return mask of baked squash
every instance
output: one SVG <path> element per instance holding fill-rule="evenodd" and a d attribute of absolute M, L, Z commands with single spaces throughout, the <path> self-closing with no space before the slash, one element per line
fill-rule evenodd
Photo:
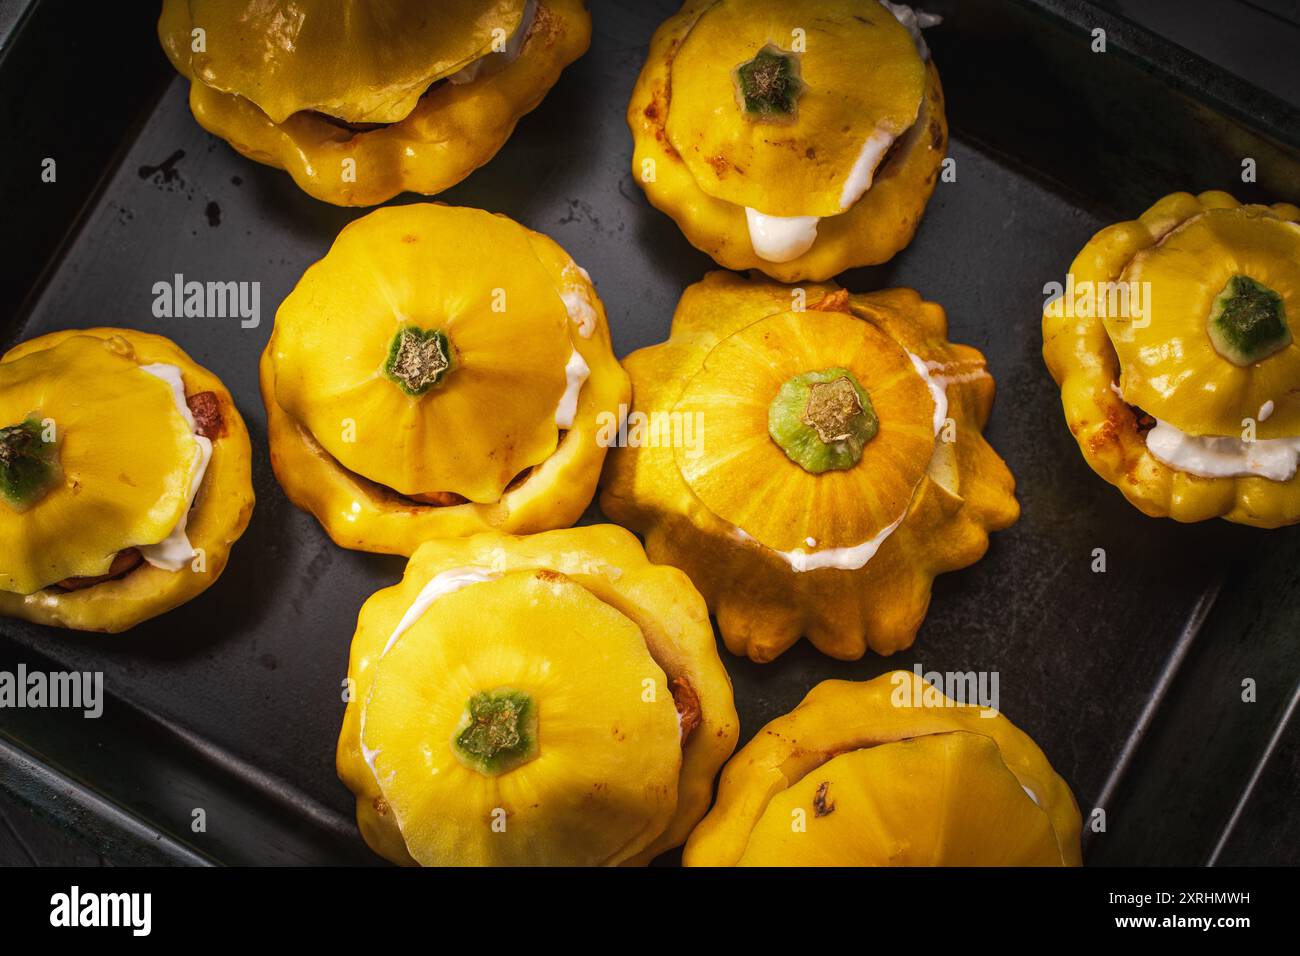
<path fill-rule="evenodd" d="M 1011 474 L 981 435 L 993 399 L 993 381 L 978 350 L 948 343 L 944 311 L 907 288 L 855 296 L 831 283 L 792 288 L 717 271 L 686 290 L 678 306 L 668 342 L 635 352 L 623 362 L 633 379 L 633 406 L 606 466 L 601 502 L 605 514 L 644 535 L 650 559 L 685 569 L 707 600 L 730 651 L 770 662 L 805 634 L 824 654 L 843 659 L 858 659 L 868 648 L 887 655 L 910 646 L 925 615 L 935 574 L 968 566 L 985 554 L 989 531 L 1008 527 L 1018 516 Z"/>
<path fill-rule="evenodd" d="M 1300 319 L 1300 206 L 1243 205 L 1223 191 L 1196 195 L 1179 193 L 1163 198 L 1136 220 L 1107 227 L 1092 238 L 1072 264 L 1062 295 L 1048 302 L 1043 313 L 1043 356 L 1060 390 L 1066 420 L 1088 464 L 1145 514 L 1189 522 L 1221 517 L 1234 522 L 1268 528 L 1300 522 L 1300 351 L 1291 329 Z"/>
<path fill-rule="evenodd" d="M 254 505 L 249 434 L 224 385 L 167 338 L 126 329 L 99 328 L 51 333 L 20 344 L 0 358 L 0 518 L 0 615 L 79 630 L 119 632 L 186 602 L 213 585 L 224 569 L 232 546 L 246 528 Z"/>
<path fill-rule="evenodd" d="M 724 768 L 715 805 L 691 835 L 683 855 L 686 866 L 1078 866 L 1081 862 L 1079 811 L 1071 791 L 1032 740 L 999 713 L 956 703 L 913 672 L 895 671 L 866 682 L 827 680 L 815 686 L 794 710 L 768 723 Z"/>
<path fill-rule="evenodd" d="M 322 261 L 310 267 L 277 312 L 275 328 L 260 365 L 274 471 L 291 500 L 316 515 L 332 538 L 344 548 L 408 555 L 424 540 L 492 530 L 523 533 L 572 525 L 593 496 L 606 450 L 598 441 L 601 422 L 628 402 L 629 380 L 613 355 L 604 310 L 586 273 L 553 241 L 500 215 L 429 203 L 382 208 L 346 226 Z"/>
<path fill-rule="evenodd" d="M 248 158 L 287 170 L 299 186 L 313 197 L 339 205 L 376 205 L 405 190 L 433 195 L 453 186 L 489 160 L 507 140 L 519 119 L 537 106 L 565 67 L 587 51 L 591 33 L 590 16 L 580 0 L 442 0 L 435 4 L 406 0 L 164 0 L 158 31 L 163 48 L 176 69 L 190 81 L 190 108 L 198 122 Z"/>
<path fill-rule="evenodd" d="M 885 262 L 910 242 L 935 185 L 946 149 L 947 131 L 940 81 L 916 24 L 938 21 L 902 6 L 862 0 L 690 0 L 657 30 L 626 114 L 634 141 L 633 173 L 652 204 L 672 217 L 690 242 L 728 269 L 758 269 L 781 281 L 824 280 L 848 268 Z"/>
<path fill-rule="evenodd" d="M 708 808 L 715 776 L 736 745 L 738 720 L 703 601 L 682 572 L 650 564 L 636 539 L 621 527 L 597 525 L 517 537 L 495 533 L 426 542 L 411 557 L 401 583 L 374 594 L 361 609 L 349 664 L 350 695 L 337 752 L 339 778 L 355 793 L 359 829 L 370 848 L 395 863 L 433 865 L 551 865 L 642 864 L 683 841 Z"/>

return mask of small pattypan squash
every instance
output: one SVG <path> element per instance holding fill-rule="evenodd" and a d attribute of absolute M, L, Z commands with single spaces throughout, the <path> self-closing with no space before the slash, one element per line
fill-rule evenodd
<path fill-rule="evenodd" d="M 590 16 L 579 0 L 355 0 L 166 0 L 158 26 L 161 44 L 177 70 L 191 81 L 189 106 L 200 124 L 252 159 L 287 170 L 302 189 L 318 199 L 341 205 L 376 205 L 405 190 L 432 195 L 453 186 L 489 160 L 507 140 L 519 118 L 537 106 L 565 67 L 584 53 L 591 38 Z"/>
<path fill-rule="evenodd" d="M 579 518 L 594 493 L 606 449 L 599 441 L 603 426 L 628 400 L 629 380 L 612 353 L 603 307 L 586 273 L 553 241 L 504 217 L 468 208 L 416 204 L 380 209 L 345 227 L 324 259 L 310 267 L 281 307 L 260 368 L 274 471 L 292 501 L 316 515 L 336 542 L 348 548 L 408 555 L 427 537 L 465 535 L 492 529 L 521 533 L 567 526 Z"/>
<path fill-rule="evenodd" d="M 1195 195 L 1180 193 L 1163 198 L 1137 220 L 1109 226 L 1092 238 L 1072 264 L 1063 296 L 1048 302 L 1043 314 L 1044 358 L 1061 391 L 1066 420 L 1088 464 L 1147 515 L 1192 522 L 1220 516 L 1235 522 L 1268 528 L 1300 522 L 1300 346 L 1292 335 L 1300 326 L 1300 207 L 1243 205 L 1222 191 Z"/>
<path fill-rule="evenodd" d="M 338 774 L 355 795 L 359 829 L 372 849 L 395 863 L 431 865 L 583 865 L 642 864 L 682 842 L 707 810 L 716 773 L 735 747 L 739 727 L 729 679 L 719 659 L 704 602 L 681 571 L 650 564 L 633 535 L 613 525 L 598 525 L 518 537 L 494 533 L 426 542 L 413 554 L 400 583 L 375 594 L 362 607 L 351 649 L 348 704 L 338 746 Z"/>
<path fill-rule="evenodd" d="M 781 281 L 822 280 L 849 268 L 887 261 L 911 240 L 936 181 L 948 141 L 942 90 L 911 10 L 896 4 L 897 14 L 876 0 L 690 0 L 656 31 L 626 114 L 634 139 L 633 172 L 653 204 L 673 218 L 691 243 L 731 270 L 758 269 Z"/>
<path fill-rule="evenodd" d="M 684 568 L 709 602 L 729 650 L 769 662 L 806 634 L 822 652 L 841 659 L 857 659 L 869 648 L 886 655 L 910 646 L 926 612 L 934 575 L 970 565 L 985 553 L 989 531 L 1008 527 L 1019 515 L 1010 472 L 981 436 L 993 399 L 993 381 L 978 350 L 947 342 L 944 311 L 907 288 L 854 296 L 832 284 L 792 288 L 717 271 L 684 292 L 667 342 L 631 354 L 624 362 L 633 380 L 634 405 L 606 467 L 601 505 L 607 515 L 644 535 L 651 559 Z"/>
<path fill-rule="evenodd" d="M 81 630 L 119 632 L 186 602 L 212 585 L 223 571 L 232 545 L 246 529 L 253 505 L 250 444 L 245 426 L 222 382 L 164 337 L 123 329 L 101 328 L 53 333 L 19 344 L 0 359 L 0 570 L 0 615 Z"/>
<path fill-rule="evenodd" d="M 1078 866 L 1081 862 L 1079 811 L 1071 791 L 1032 740 L 998 712 L 954 702 L 913 672 L 895 671 L 866 682 L 828 680 L 814 687 L 794 710 L 768 723 L 724 768 L 715 806 L 693 832 L 683 854 L 687 866 Z"/>

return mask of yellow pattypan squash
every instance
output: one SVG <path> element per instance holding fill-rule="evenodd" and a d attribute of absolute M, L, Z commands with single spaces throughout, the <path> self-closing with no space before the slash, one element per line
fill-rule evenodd
<path fill-rule="evenodd" d="M 1093 237 L 1072 264 L 1064 295 L 1048 303 L 1043 314 L 1044 358 L 1061 391 L 1066 419 L 1089 465 L 1146 514 L 1192 522 L 1217 517 L 1264 528 L 1300 522 L 1300 348 L 1291 335 L 1300 320 L 1300 207 L 1243 205 L 1222 191 L 1195 196 L 1181 192 L 1162 199 L 1137 220 L 1110 226 Z"/>
<path fill-rule="evenodd" d="M 984 555 L 990 531 L 1008 527 L 1018 516 L 1012 476 L 981 435 L 993 399 L 993 381 L 978 350 L 947 342 L 944 311 L 907 288 L 854 296 L 832 284 L 793 288 L 716 271 L 684 292 L 667 342 L 635 352 L 624 361 L 633 381 L 634 405 L 606 467 L 601 502 L 605 514 L 643 534 L 651 559 L 685 569 L 707 599 L 730 651 L 770 662 L 805 634 L 822 652 L 841 659 L 858 659 L 868 648 L 886 655 L 910 646 L 927 610 L 934 575 L 967 566 Z"/>
<path fill-rule="evenodd" d="M 917 38 L 878 0 L 690 0 L 656 32 L 626 114 L 634 139 L 633 172 L 653 204 L 673 218 L 691 243 L 731 270 L 758 269 L 781 281 L 822 280 L 851 267 L 885 262 L 911 240 L 936 181 L 946 148 L 947 130 L 939 76 Z"/>
<path fill-rule="evenodd" d="M 427 537 L 464 535 L 491 529 L 520 533 L 566 526 L 578 519 L 593 495 L 606 448 L 599 441 L 602 425 L 628 401 L 629 381 L 613 355 L 603 308 L 586 274 L 554 242 L 503 217 L 472 209 L 419 204 L 380 209 L 345 227 L 324 259 L 312 266 L 280 308 L 261 368 L 274 470 L 291 500 L 315 514 L 336 542 L 347 548 L 409 555 Z"/>
<path fill-rule="evenodd" d="M 224 569 L 231 548 L 247 526 L 253 505 L 249 437 L 226 388 L 167 338 L 124 329 L 99 328 L 52 333 L 20 344 L 0 358 L 0 540 L 0 614 L 80 630 L 118 632 L 186 602 L 213 584 Z"/>
<path fill-rule="evenodd" d="M 302 189 L 317 198 L 340 205 L 374 205 L 406 190 L 432 195 L 453 186 L 489 160 L 507 140 L 519 118 L 537 106 L 565 67 L 585 52 L 591 38 L 590 16 L 580 0 L 441 0 L 438 4 L 408 0 L 165 0 L 157 31 L 163 47 L 176 69 L 191 81 L 190 107 L 199 123 L 251 159 L 287 170 Z"/>
<path fill-rule="evenodd" d="M 1077 866 L 1081 863 L 1079 810 L 1070 790 L 1031 739 L 1000 714 L 975 706 L 958 705 L 912 672 L 895 671 L 866 682 L 828 680 L 814 687 L 794 710 L 770 722 L 724 767 L 716 805 L 692 833 L 683 856 L 687 866 Z"/>
<path fill-rule="evenodd" d="M 708 808 L 714 777 L 735 746 L 739 726 L 729 679 L 720 662 L 704 602 L 681 571 L 650 564 L 634 536 L 619 527 L 598 525 L 518 537 L 494 533 L 426 542 L 413 554 L 400 583 L 374 594 L 361 609 L 348 669 L 351 692 L 337 751 L 338 775 L 356 796 L 359 829 L 373 850 L 396 863 L 432 865 L 557 865 L 642 864 L 682 842 Z"/>

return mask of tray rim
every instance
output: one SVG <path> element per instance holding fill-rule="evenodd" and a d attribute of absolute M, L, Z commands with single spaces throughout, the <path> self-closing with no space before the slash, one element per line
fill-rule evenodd
<path fill-rule="evenodd" d="M 1112 51 L 1145 68 L 1176 93 L 1203 104 L 1300 156 L 1300 108 L 1186 49 L 1114 11 L 1088 4 L 1087 0 L 1001 0 L 1082 33 L 1098 27 L 1105 30 Z M 146 816 L 122 806 L 98 792 L 95 785 L 25 747 L 0 725 L 0 788 L 42 817 L 81 837 L 114 862 L 130 865 L 210 865 L 222 863 L 152 824 Z M 169 78 L 139 104 L 139 121 L 123 129 L 117 148 L 21 304 L 0 332 L 0 342 L 26 322 L 50 275 L 59 268 L 65 253 L 121 166 L 140 129 L 173 79 Z M 21 44 L 38 7 L 49 0 L 20 0 L 24 5 L 0 48 L 0 67 L 14 47 Z M 1111 794 L 1120 784 L 1146 726 L 1141 719 L 1129 736 L 1102 793 Z M 1196 629 L 1209 612 L 1203 595 L 1188 626 Z M 139 708 L 129 697 L 117 700 L 165 728 L 165 722 Z M 1178 660 L 1170 659 L 1162 671 L 1161 681 L 1178 669 Z M 1153 713 L 1160 705 L 1158 690 L 1147 704 Z M 11 643 L 0 621 L 0 640 Z"/>

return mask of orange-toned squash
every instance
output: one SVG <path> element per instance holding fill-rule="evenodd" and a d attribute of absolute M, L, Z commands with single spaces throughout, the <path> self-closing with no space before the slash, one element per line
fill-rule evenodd
<path fill-rule="evenodd" d="M 907 288 L 856 296 L 827 283 L 798 289 L 717 271 L 686 290 L 676 310 L 669 340 L 626 357 L 635 397 L 628 423 L 606 465 L 601 502 L 605 514 L 644 535 L 651 559 L 684 568 L 709 602 L 729 650 L 761 662 L 772 660 L 805 634 L 822 652 L 842 659 L 858 659 L 868 648 L 885 655 L 910 646 L 925 615 L 934 575 L 970 565 L 985 553 L 989 531 L 1008 527 L 1018 515 L 1011 474 L 980 434 L 992 405 L 993 381 L 978 350 L 948 342 L 944 311 Z M 772 417 L 790 413 L 784 391 L 809 373 L 828 373 L 841 380 L 845 371 L 868 394 L 876 429 L 851 459 L 819 471 L 824 462 L 803 457 L 808 444 L 822 441 L 809 427 L 792 443 Z"/>

